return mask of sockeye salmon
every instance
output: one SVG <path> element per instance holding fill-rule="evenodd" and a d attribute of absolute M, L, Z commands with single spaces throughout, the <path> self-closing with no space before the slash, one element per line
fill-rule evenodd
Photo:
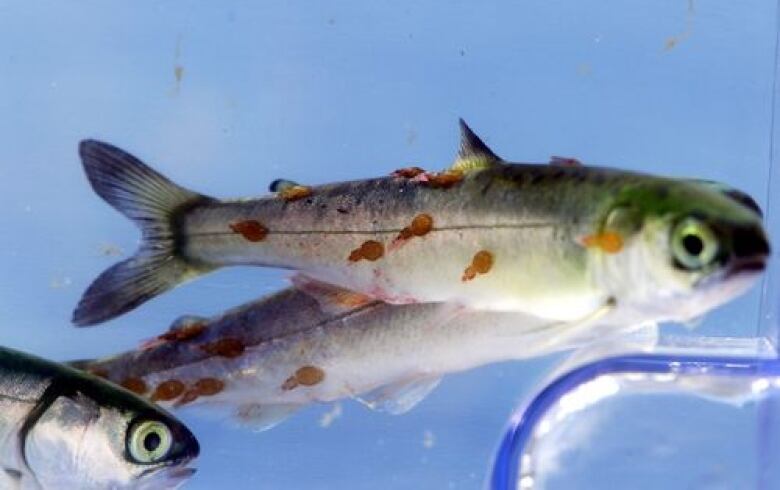
<path fill-rule="evenodd" d="M 87 289 L 73 316 L 75 325 L 90 325 L 112 319 L 184 281 L 226 265 L 254 265 L 295 269 L 302 275 L 390 303 L 443 302 L 468 310 L 515 311 L 554 321 L 581 322 L 610 314 L 614 321 L 684 321 L 704 313 L 746 290 L 763 270 L 771 250 L 758 212 L 749 204 L 711 183 L 654 176 L 607 168 L 573 165 L 508 163 L 496 156 L 461 120 L 461 147 L 455 163 L 445 172 L 426 172 L 418 168 L 404 168 L 387 177 L 309 187 L 286 181 L 274 182 L 272 195 L 256 199 L 218 200 L 183 189 L 117 147 L 91 140 L 81 142 L 80 153 L 90 184 L 101 197 L 136 223 L 143 231 L 143 243 L 135 256 L 108 269 Z"/>
<path fill-rule="evenodd" d="M 402 414 L 423 399 L 436 386 L 443 375 L 498 361 L 529 358 L 584 345 L 596 339 L 602 341 L 636 327 L 594 328 L 587 331 L 570 331 L 563 325 L 516 313 L 476 311 L 445 318 L 449 310 L 442 304 L 393 305 L 376 301 L 354 307 L 354 293 L 321 284 L 305 284 L 306 293 L 293 287 L 236 308 L 214 318 L 182 317 L 163 335 L 139 349 L 100 360 L 74 362 L 77 367 L 99 375 L 167 407 L 205 406 L 226 409 L 239 421 L 256 429 L 269 428 L 297 409 L 315 402 L 331 402 L 345 398 L 355 399 L 376 410 Z"/>
<path fill-rule="evenodd" d="M 145 400 L 106 381 L 65 366 L 0 346 L 0 488 L 32 490 L 63 489 L 97 490 L 112 489 L 158 489 L 177 488 L 195 472 L 186 466 L 198 456 L 199 448 L 197 441 L 187 428 L 169 414 Z"/>

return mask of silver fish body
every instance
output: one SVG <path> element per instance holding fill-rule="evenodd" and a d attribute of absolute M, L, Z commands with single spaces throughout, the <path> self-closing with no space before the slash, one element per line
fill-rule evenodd
<path fill-rule="evenodd" d="M 404 412 L 421 400 L 438 382 L 443 375 L 509 359 L 524 359 L 570 348 L 618 332 L 615 328 L 589 330 L 571 335 L 562 325 L 516 313 L 494 312 L 468 312 L 460 314 L 448 305 L 435 304 L 393 305 L 374 301 L 338 312 L 330 310 L 329 300 L 315 299 L 307 293 L 291 288 L 209 319 L 185 317 L 157 341 L 141 349 L 105 359 L 78 363 L 78 367 L 98 373 L 112 381 L 130 387 L 160 403 L 172 406 L 222 406 L 230 410 L 240 420 L 257 428 L 266 428 L 296 409 L 314 402 L 330 402 L 345 398 L 361 400 L 371 407 L 395 413 Z"/>
<path fill-rule="evenodd" d="M 139 397 L 107 382 L 74 369 L 6 348 L 0 348 L 0 483 L 2 487 L 30 490 L 69 489 L 152 489 L 177 488 L 195 472 L 186 466 L 198 456 L 199 447 L 195 438 L 184 425 L 165 412 Z"/>

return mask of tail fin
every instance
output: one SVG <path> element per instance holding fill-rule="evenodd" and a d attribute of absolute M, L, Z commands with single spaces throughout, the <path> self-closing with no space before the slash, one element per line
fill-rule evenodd
<path fill-rule="evenodd" d="M 134 256 L 107 269 L 94 281 L 83 295 L 73 315 L 73 323 L 79 326 L 89 326 L 109 320 L 133 309 L 150 299 L 205 271 L 196 269 L 178 254 L 180 240 L 177 236 L 177 215 L 197 204 L 211 199 L 178 186 L 131 155 L 111 145 L 93 140 L 85 140 L 80 143 L 79 152 L 88 178 L 95 192 L 107 202 L 139 226 L 143 236 L 142 244 Z"/>

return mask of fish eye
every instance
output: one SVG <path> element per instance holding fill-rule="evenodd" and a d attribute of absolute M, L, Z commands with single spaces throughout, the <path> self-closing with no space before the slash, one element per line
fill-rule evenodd
<path fill-rule="evenodd" d="M 128 447 L 129 453 L 132 459 L 139 463 L 144 464 L 156 463 L 167 456 L 172 446 L 173 439 L 171 431 L 164 423 L 157 421 L 151 421 L 147 420 L 134 424 L 130 430 L 128 438 Z"/>
<path fill-rule="evenodd" d="M 715 259 L 718 248 L 718 242 L 716 236 L 709 227 L 697 218 L 690 217 L 683 220 L 675 226 L 671 238 L 671 248 L 676 264 L 687 270 L 698 270 L 708 265 Z"/>

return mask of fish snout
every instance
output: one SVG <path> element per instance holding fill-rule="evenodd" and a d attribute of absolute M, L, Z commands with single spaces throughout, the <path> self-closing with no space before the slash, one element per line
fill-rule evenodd
<path fill-rule="evenodd" d="M 770 245 L 764 229 L 759 225 L 752 226 L 742 226 L 734 229 L 732 235 L 732 253 L 729 270 L 731 274 L 746 272 L 760 272 L 764 270 L 771 251 Z"/>

